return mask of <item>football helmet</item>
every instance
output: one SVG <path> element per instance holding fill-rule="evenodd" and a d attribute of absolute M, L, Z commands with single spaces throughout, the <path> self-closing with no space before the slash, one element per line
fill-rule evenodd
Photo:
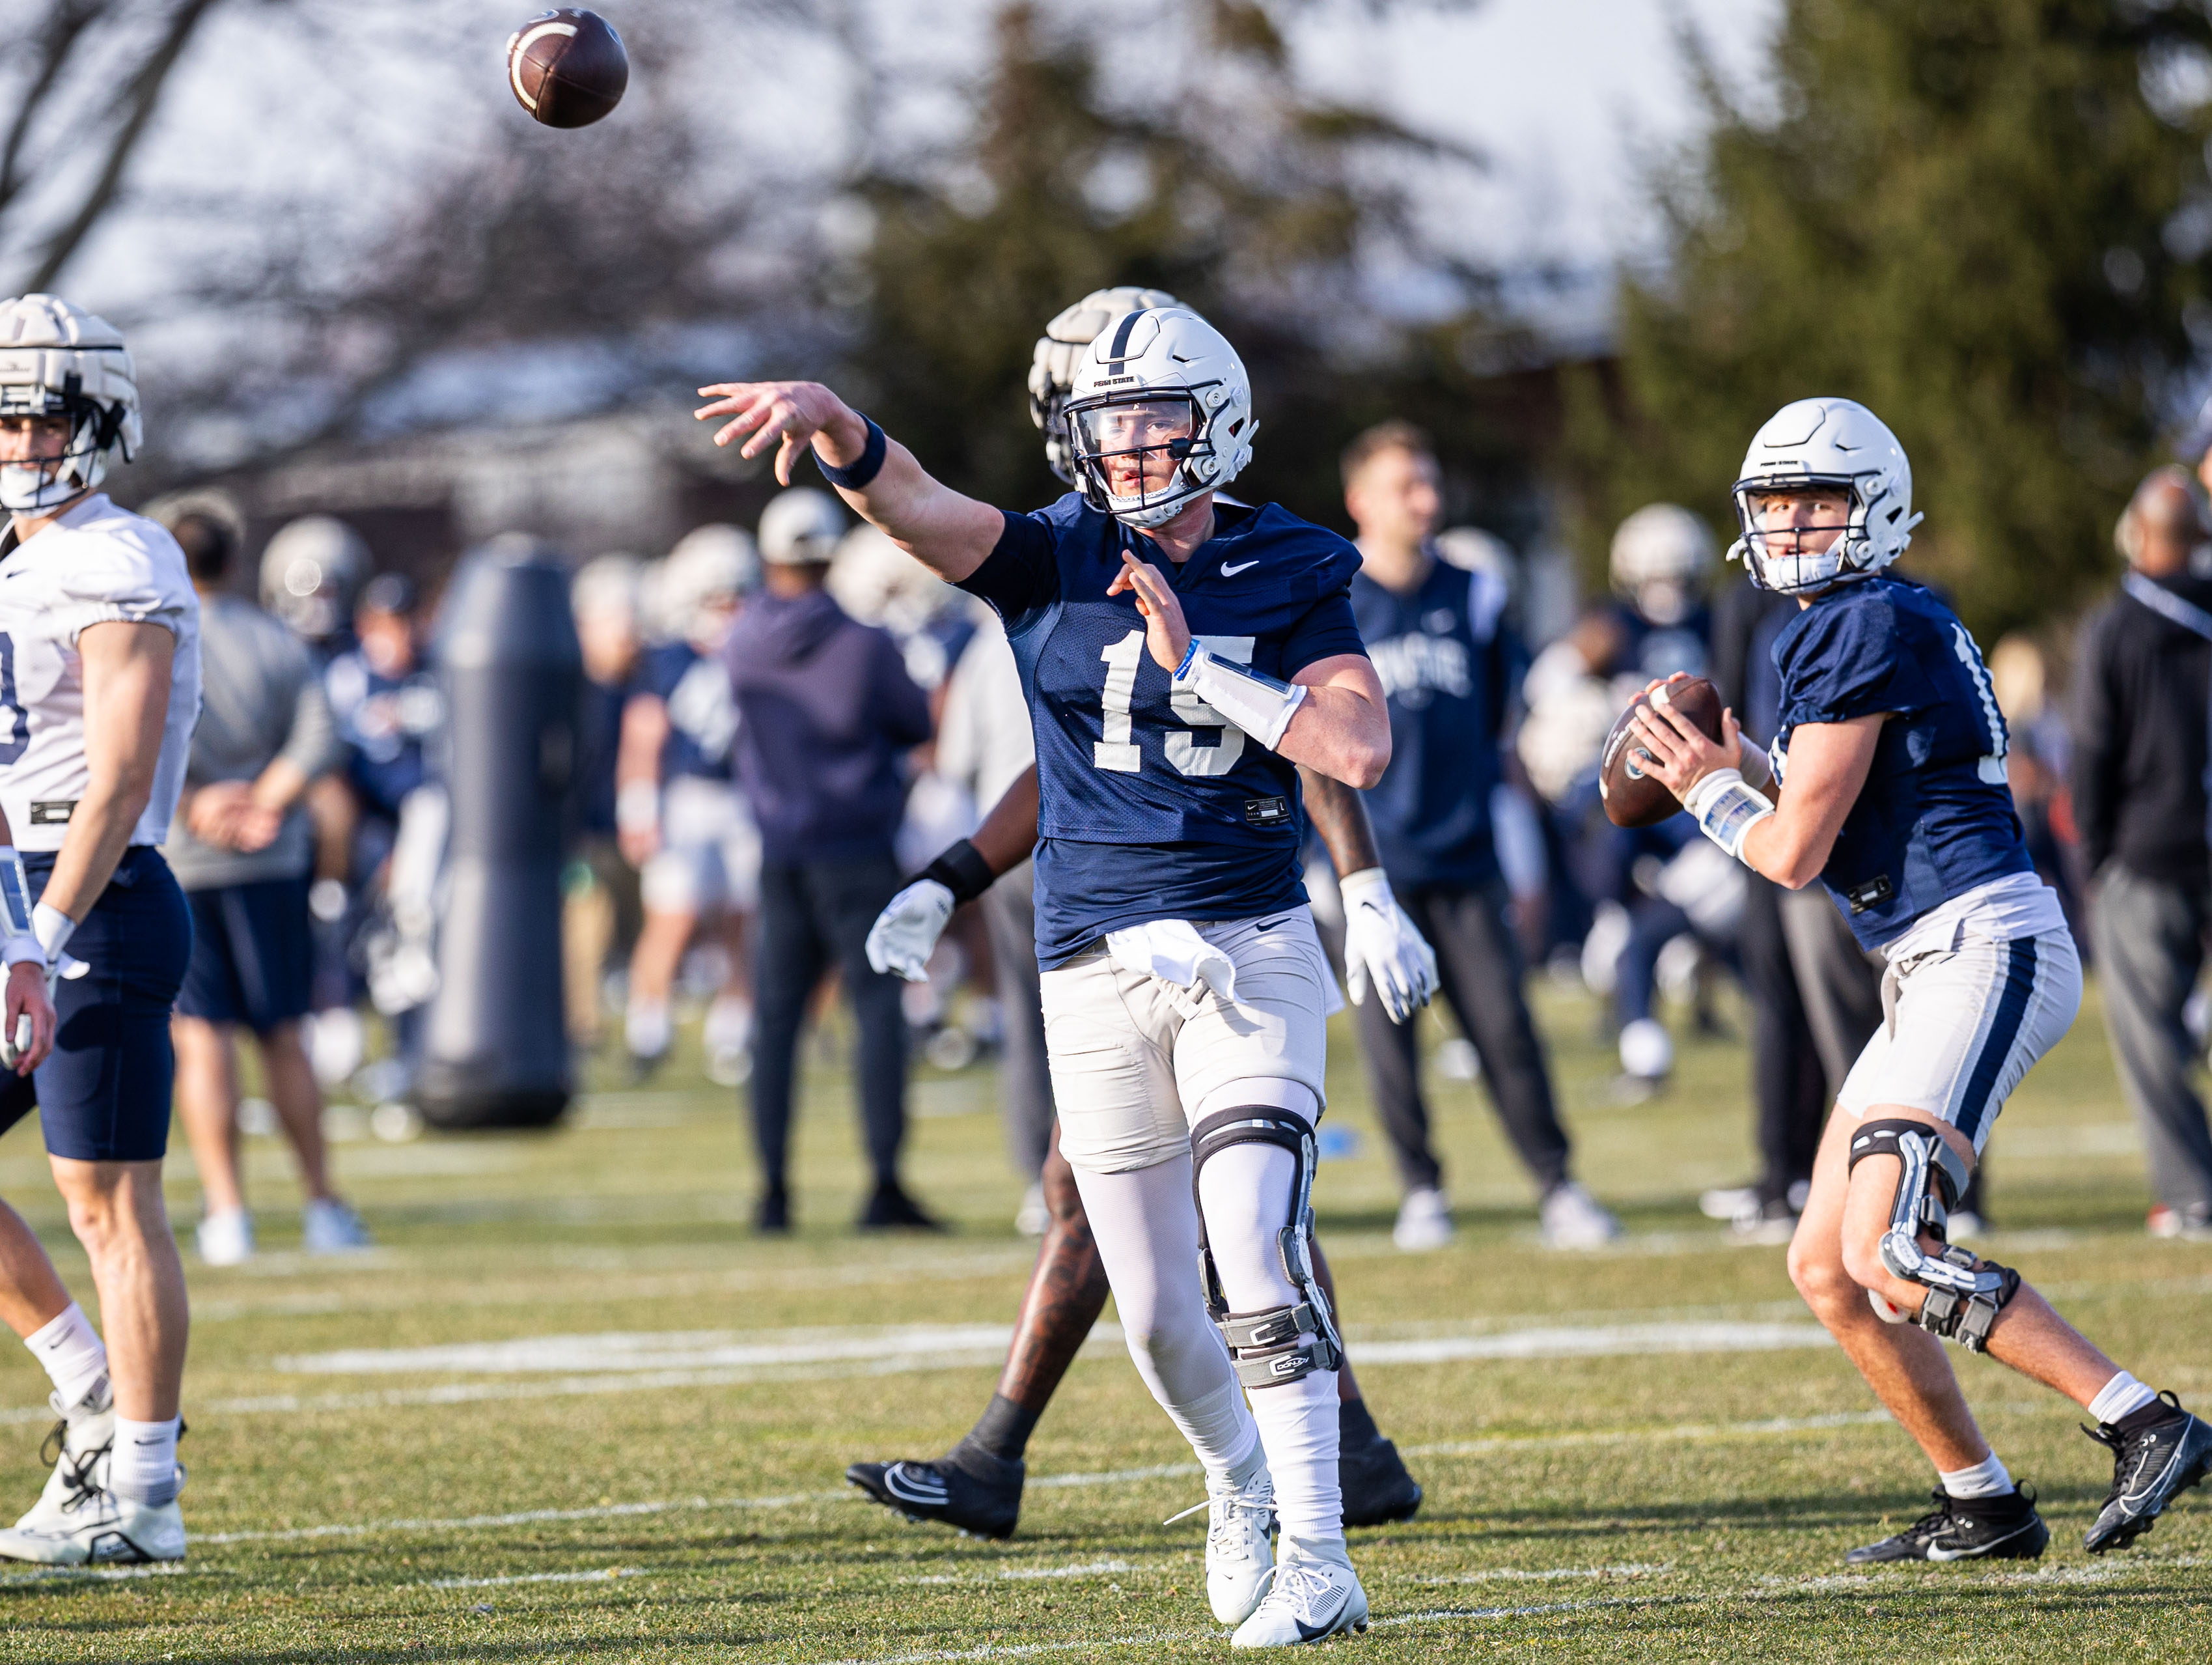
<path fill-rule="evenodd" d="M 1755 584 L 1783 594 L 1808 594 L 1877 572 L 1894 562 L 1910 545 L 1910 534 L 1923 516 L 1912 512 L 1911 466 L 1896 436 L 1871 411 L 1854 401 L 1836 397 L 1796 400 L 1771 417 L 1753 437 L 1732 493 L 1741 533 L 1727 556 L 1743 560 Z M 1825 551 L 1804 549 L 1796 529 L 1766 532 L 1756 527 L 1750 497 L 1757 493 L 1829 487 L 1847 492 L 1850 504 L 1842 534 Z"/>
<path fill-rule="evenodd" d="M 1192 310 L 1177 307 L 1129 312 L 1086 348 L 1063 413 L 1079 491 L 1089 505 L 1140 531 L 1164 524 L 1200 497 L 1230 484 L 1249 461 L 1256 428 L 1247 370 L 1225 337 Z"/>
<path fill-rule="evenodd" d="M 368 546 L 358 532 L 332 515 L 312 515 L 289 522 L 274 534 L 264 551 L 258 579 L 262 605 L 309 643 L 321 643 L 337 636 L 350 623 L 356 594 L 373 566 Z"/>
<path fill-rule="evenodd" d="M 1070 485 L 1075 485 L 1073 466 L 1061 418 L 1085 348 L 1128 312 L 1179 306 L 1176 297 L 1162 290 L 1130 286 L 1097 290 L 1056 314 L 1036 345 L 1028 383 L 1030 412 L 1034 424 L 1044 433 L 1047 460 L 1055 476 Z"/>
<path fill-rule="evenodd" d="M 70 436 L 58 460 L 0 465 L 0 509 L 33 513 L 57 507 L 97 486 L 105 475 L 110 453 L 119 448 L 124 461 L 134 460 L 143 440 L 143 423 L 133 364 L 119 332 L 105 320 L 55 296 L 34 293 L 0 302 L 0 418 L 64 417 L 70 421 Z"/>
<path fill-rule="evenodd" d="M 757 527 L 760 557 L 767 563 L 783 565 L 828 564 L 832 559 L 848 523 L 836 499 L 815 488 L 801 486 L 787 489 L 769 502 Z"/>
<path fill-rule="evenodd" d="M 1715 557 L 1713 535 L 1704 520 L 1679 505 L 1661 503 L 1646 505 L 1628 516 L 1617 529 L 1610 548 L 1609 568 L 1613 585 L 1650 624 L 1666 629 L 1679 624 L 1689 614 Z"/>

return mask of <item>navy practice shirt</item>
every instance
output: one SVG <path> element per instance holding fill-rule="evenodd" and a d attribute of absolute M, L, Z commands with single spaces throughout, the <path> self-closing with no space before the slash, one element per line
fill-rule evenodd
<path fill-rule="evenodd" d="M 1364 651 L 1346 591 L 1359 559 L 1351 544 L 1281 509 L 1217 503 L 1217 534 L 1177 568 L 1149 541 L 1069 494 L 1044 511 L 1005 516 L 1005 531 L 991 555 L 960 587 L 988 601 L 1003 619 L 1032 715 L 1042 794 L 1035 872 L 1037 949 L 1047 968 L 1066 962 L 1107 931 L 1160 919 L 1243 919 L 1304 902 L 1299 859 L 1304 821 L 1294 765 L 1231 726 L 1190 692 L 1173 693 L 1170 675 L 1146 651 L 1144 623 L 1130 595 L 1105 595 L 1128 547 L 1166 574 L 1176 589 L 1188 626 L 1209 650 L 1283 681 L 1318 660 Z"/>
<path fill-rule="evenodd" d="M 719 660 L 701 656 L 689 643 L 679 641 L 657 647 L 647 656 L 639 673 L 641 689 L 659 698 L 666 707 L 670 727 L 659 761 L 663 780 L 689 776 L 725 780 L 730 777 L 730 753 L 738 720 L 728 672 Z"/>
<path fill-rule="evenodd" d="M 1784 628 L 1773 648 L 1782 686 L 1782 723 L 1773 751 L 1782 768 L 1794 728 L 1888 713 L 1865 784 L 1838 835 L 1821 877 L 1845 910 L 1861 945 L 1872 949 L 1899 936 L 1921 915 L 1984 883 L 2033 869 L 2006 778 L 2007 731 L 1978 650 L 1954 613 L 1924 587 L 1879 575 L 1838 587 L 1817 598 Z"/>
<path fill-rule="evenodd" d="M 1507 693 L 1520 673 L 1516 645 L 1499 625 L 1506 589 L 1493 574 L 1467 572 L 1437 561 L 1416 591 L 1401 595 L 1361 573 L 1352 580 L 1351 597 L 1357 622 L 1389 700 L 1393 757 L 1381 783 L 1364 795 L 1382 864 L 1394 886 L 1410 887 L 1431 883 L 1485 884 L 1498 875 L 1490 815 L 1490 796 L 1503 777 L 1498 739 L 1505 718 Z"/>

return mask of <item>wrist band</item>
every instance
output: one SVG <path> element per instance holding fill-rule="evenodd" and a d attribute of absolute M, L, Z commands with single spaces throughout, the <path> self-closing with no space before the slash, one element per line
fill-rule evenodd
<path fill-rule="evenodd" d="M 1175 687 L 1191 691 L 1221 717 L 1270 750 L 1275 749 L 1308 691 L 1304 686 L 1286 684 L 1220 657 L 1198 645 L 1194 638 L 1172 679 Z"/>
<path fill-rule="evenodd" d="M 1359 870 L 1341 878 L 1339 882 L 1340 893 L 1348 908 L 1371 903 L 1379 907 L 1389 906 L 1395 900 L 1385 870 L 1380 865 Z"/>
<path fill-rule="evenodd" d="M 77 923 L 58 909 L 42 902 L 34 906 L 32 915 L 33 934 L 45 952 L 49 969 L 61 962 L 63 952 L 77 927 Z"/>
<path fill-rule="evenodd" d="M 9 967 L 27 960 L 36 961 L 42 967 L 47 964 L 46 950 L 33 929 L 33 912 L 25 868 L 15 847 L 0 845 L 0 963 Z"/>
<path fill-rule="evenodd" d="M 1763 793 L 1771 791 L 1773 784 L 1772 771 L 1765 752 L 1739 737 L 1740 772 L 1747 785 Z"/>
<path fill-rule="evenodd" d="M 820 472 L 835 487 L 851 491 L 863 491 L 878 473 L 887 456 L 888 437 L 873 420 L 862 416 L 867 431 L 862 454 L 853 463 L 840 467 L 823 460 L 817 450 L 814 454 Z"/>
<path fill-rule="evenodd" d="M 951 893 L 957 905 L 974 900 L 989 889 L 998 876 L 972 843 L 963 838 L 945 850 L 916 877 L 940 883 Z"/>
<path fill-rule="evenodd" d="M 659 788 L 654 782 L 640 779 L 632 781 L 622 787 L 617 798 L 616 818 L 618 829 L 624 832 L 651 832 L 658 826 L 659 820 Z"/>
<path fill-rule="evenodd" d="M 1741 861 L 1743 843 L 1751 827 L 1774 815 L 1774 807 L 1765 797 L 1745 784 L 1738 769 L 1717 769 L 1698 780 L 1684 802 L 1684 808 L 1696 818 L 1702 832 L 1732 857 Z"/>

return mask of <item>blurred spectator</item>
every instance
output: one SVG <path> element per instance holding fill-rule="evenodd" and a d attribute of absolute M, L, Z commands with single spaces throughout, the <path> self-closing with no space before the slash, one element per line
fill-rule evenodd
<path fill-rule="evenodd" d="M 789 1230 L 788 1143 L 799 1041 L 810 993 L 833 964 L 841 973 L 860 1035 L 855 1083 L 875 1187 L 857 1223 L 863 1228 L 936 1226 L 901 1186 L 896 1167 L 905 1131 L 905 1031 L 897 979 L 868 966 L 865 941 L 876 916 L 902 886 L 892 848 L 905 801 L 904 754 L 931 738 L 927 702 L 888 633 L 851 620 L 823 589 L 838 528 L 817 506 L 836 509 L 822 494 L 800 488 L 770 503 L 759 528 L 766 590 L 732 625 L 722 650 L 738 711 L 738 774 L 763 834 L 763 872 L 755 983 L 758 996 L 751 1095 L 755 1137 L 764 1181 L 756 1222 L 767 1233 Z"/>
<path fill-rule="evenodd" d="M 2154 1235 L 2212 1237 L 2212 1132 L 2191 1077 L 2197 1048 L 2184 1015 L 2204 963 L 2206 929 L 2212 924 L 2206 797 L 2208 698 L 2212 698 L 2212 576 L 2207 574 L 2204 515 L 2185 472 L 2166 467 L 2142 481 L 2120 523 L 2118 542 L 2129 567 L 2119 595 L 2086 623 L 2077 658 L 2073 769 L 2073 812 L 2092 886 L 2093 941 L 2102 974 L 2107 1027 L 2127 1096 L 2142 1132 L 2156 1203 L 2148 1222 Z"/>
<path fill-rule="evenodd" d="M 2057 701 L 2051 697 L 2051 673 L 2042 648 L 2027 635 L 2016 631 L 1998 640 L 1987 659 L 1990 686 L 2008 729 L 2007 772 L 2015 808 L 2022 821 L 2027 848 L 2039 876 L 2058 893 L 2063 907 L 2076 936 L 2087 936 L 2080 901 L 2078 841 L 2074 832 L 2067 780 L 2071 753 L 2070 735 Z"/>
<path fill-rule="evenodd" d="M 194 947 L 173 1018 L 179 1107 L 203 1186 L 204 1213 L 196 1233 L 200 1257 L 210 1265 L 237 1265 L 255 1250 L 238 1164 L 240 1089 L 234 1037 L 241 1027 L 257 1038 L 267 1094 L 295 1155 L 304 1191 L 303 1246 L 312 1253 L 365 1248 L 370 1240 L 357 1215 L 332 1192 L 327 1172 L 320 1092 L 301 1037 L 313 969 L 307 900 L 313 839 L 301 800 L 309 783 L 340 761 L 343 753 L 316 670 L 301 643 L 275 618 L 221 588 L 236 545 L 234 530 L 210 515 L 186 512 L 172 522 L 201 599 L 204 690 L 177 822 L 166 852 L 192 908 Z"/>
<path fill-rule="evenodd" d="M 581 648 L 584 677 L 578 731 L 577 796 L 572 858 L 564 877 L 562 926 L 563 983 L 569 1038 L 578 1046 L 594 1048 L 602 1038 L 602 979 L 611 960 L 627 954 L 641 932 L 640 878 L 619 849 L 617 772 L 623 713 L 634 691 L 643 648 L 640 621 L 640 570 L 633 558 L 618 554 L 599 557 L 581 567 L 572 583 L 571 603 Z"/>
<path fill-rule="evenodd" d="M 339 932 L 348 951 L 348 1012 L 361 984 L 354 960 L 366 960 L 370 997 L 392 1024 L 397 1068 L 386 1064 L 380 1095 L 393 1096 L 412 1083 L 422 1007 L 435 985 L 426 931 L 410 933 L 394 926 L 390 892 L 390 863 L 404 826 L 440 789 L 430 785 L 430 748 L 446 724 L 446 698 L 422 652 L 422 608 L 416 588 L 404 575 L 387 572 L 362 588 L 353 620 L 354 647 L 331 660 L 323 681 L 348 753 L 344 779 L 350 794 L 353 834 L 346 861 L 348 894 Z M 318 1015 L 318 1043 L 334 1015 Z"/>
<path fill-rule="evenodd" d="M 1000 876 L 977 901 L 989 935 L 1004 1051 L 999 1076 L 1001 1115 L 1010 1158 L 1029 1186 L 1017 1217 L 1017 1227 L 1029 1235 L 1042 1235 L 1048 1223 L 1041 1178 L 1056 1113 L 1048 1074 L 1035 936 L 1032 864 L 1028 858 Z M 976 805 L 994 806 L 1034 760 L 1034 732 L 1015 661 L 995 613 L 981 622 L 951 675 L 936 750 L 936 770 Z"/>
<path fill-rule="evenodd" d="M 645 654 L 623 709 L 616 771 L 616 815 L 622 854 L 641 872 L 643 922 L 630 961 L 625 1029 L 633 1077 L 642 1078 L 665 1057 L 673 1037 L 672 994 L 677 974 L 703 917 L 711 916 L 722 933 L 726 956 L 721 988 L 708 1010 L 703 1035 L 709 1076 L 722 1085 L 738 1085 L 746 1073 L 753 1013 L 744 930 L 759 902 L 760 839 L 743 797 L 730 781 L 731 752 L 738 723 L 730 683 L 716 656 L 744 597 L 760 584 L 760 563 L 750 536 L 733 526 L 697 527 L 676 545 L 657 575 L 657 600 L 678 634 Z"/>
<path fill-rule="evenodd" d="M 1619 1234 L 1617 1223 L 1570 1174 L 1570 1142 L 1558 1118 L 1546 1058 L 1522 995 L 1522 970 L 1492 836 L 1490 802 L 1503 778 L 1500 743 L 1521 666 L 1518 644 L 1501 622 L 1508 591 L 1495 576 L 1439 561 L 1432 542 L 1443 507 L 1437 466 L 1426 435 L 1407 423 L 1386 423 L 1356 437 L 1342 456 L 1343 486 L 1364 564 L 1352 582 L 1352 603 L 1389 704 L 1393 758 L 1381 782 L 1364 795 L 1385 875 L 1395 897 L 1436 950 L 1443 992 L 1478 1057 L 1497 1113 L 1537 1190 L 1545 1241 L 1553 1247 L 1591 1247 Z M 1356 1008 L 1364 1056 L 1379 1114 L 1394 1149 L 1404 1195 L 1393 1236 L 1405 1250 L 1438 1247 L 1453 1232 L 1420 1084 L 1418 1018 L 1394 1023 L 1374 990 Z"/>

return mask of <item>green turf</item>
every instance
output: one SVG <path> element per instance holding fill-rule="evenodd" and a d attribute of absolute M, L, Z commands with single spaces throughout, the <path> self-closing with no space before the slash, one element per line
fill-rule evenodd
<path fill-rule="evenodd" d="M 745 1231 L 752 1172 L 732 1101 L 681 1060 L 648 1089 L 588 1096 L 572 1127 L 552 1136 L 341 1144 L 337 1168 L 386 1247 L 353 1264 L 299 1259 L 289 1181 L 273 1145 L 252 1150 L 265 1255 L 247 1270 L 191 1272 L 197 1313 L 186 1398 L 191 1561 L 178 1573 L 88 1578 L 0 1573 L 0 1659 L 147 1661 L 1098 1658 L 1225 1654 L 1200 1598 L 1202 1522 L 1158 1523 L 1200 1495 L 1180 1442 L 1114 1345 L 1080 1361 L 1030 1450 L 1034 1484 L 1016 1540 L 993 1545 L 902 1522 L 842 1487 L 850 1460 L 939 1452 L 973 1419 L 994 1377 L 988 1335 L 938 1369 L 719 1362 L 695 1336 L 669 1369 L 313 1371 L 313 1355 L 608 1333 L 729 1333 L 719 1341 L 791 1343 L 791 1332 L 1007 1322 L 1027 1266 L 985 1070 L 921 1076 L 910 1169 L 916 1191 L 958 1223 L 947 1239 L 862 1241 L 846 1228 L 860 1193 L 844 1076 L 833 1064 L 810 1070 L 795 1241 L 763 1245 Z M 1843 1572 L 1842 1551 L 1917 1514 L 1932 1477 L 1832 1349 L 1370 1364 L 1369 1400 L 1429 1491 L 1416 1522 L 1354 1541 L 1378 1627 L 1331 1648 L 1379 1661 L 1541 1652 L 1569 1657 L 1983 1660 L 2203 1657 L 2212 1641 L 2212 1497 L 2193 1493 L 2136 1550 L 2093 1562 L 2077 1546 L 2111 1471 L 2069 1406 L 1979 1359 L 1960 1369 L 2004 1456 L 2041 1490 L 2055 1544 L 2040 1570 Z M 1354 1345 L 1525 1329 L 1723 1321 L 1803 1329 L 1778 1247 L 1738 1247 L 1695 1212 L 1695 1192 L 1751 1171 L 1742 1049 L 1724 1040 L 1687 1042 L 1674 1091 L 1637 1109 L 1610 1105 L 1591 1003 L 1546 991 L 1540 998 L 1585 1178 L 1622 1211 L 1632 1235 L 1615 1251 L 1562 1259 L 1536 1247 L 1528 1193 L 1474 1087 L 1437 1083 L 1437 1101 L 1462 1235 L 1448 1252 L 1407 1258 L 1388 1243 L 1395 1191 L 1340 1032 L 1332 1117 L 1362 1131 L 1362 1150 L 1325 1167 L 1317 1198 Z M 2148 1240 L 2141 1170 L 2094 1008 L 2009 1108 L 1994 1141 L 1994 1254 L 2018 1265 L 2150 1381 L 2212 1400 L 2205 1319 L 2212 1249 Z M 42 1381 L 25 1354 L 1 1348 L 0 1503 L 34 1493 Z M 89 1290 L 27 1128 L 0 1146 L 0 1186 L 48 1236 L 75 1288 Z M 180 1220 L 197 1210 L 183 1163 L 172 1197 Z"/>

